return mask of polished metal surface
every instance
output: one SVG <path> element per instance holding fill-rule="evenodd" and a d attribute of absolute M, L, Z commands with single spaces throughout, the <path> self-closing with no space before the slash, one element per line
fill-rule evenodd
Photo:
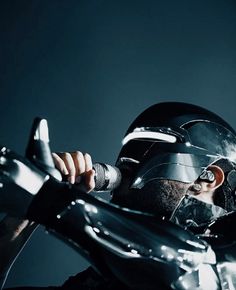
<path fill-rule="evenodd" d="M 201 235 L 197 235 L 190 231 L 168 220 L 113 205 L 90 195 L 85 194 L 75 186 L 68 183 L 62 182 L 53 175 L 47 174 L 47 159 L 43 160 L 38 167 L 27 159 L 16 154 L 3 146 L 0 155 L 0 177 L 2 185 L 0 189 L 0 210 L 7 210 L 18 215 L 22 204 L 17 205 L 13 193 L 20 197 L 26 195 L 33 197 L 24 210 L 25 216 L 30 218 L 46 226 L 48 231 L 54 234 L 87 258 L 98 272 L 108 278 L 115 277 L 130 288 L 156 290 L 170 289 L 181 290 L 236 290 L 236 236 L 235 231 L 236 213 L 228 214 L 214 221 Z M 169 153 L 162 158 L 172 158 L 173 164 L 177 164 L 181 161 L 185 167 L 191 166 L 191 159 L 189 155 L 181 160 L 185 156 L 171 155 Z M 14 192 L 10 190 L 9 185 L 13 185 Z M 190 146 L 185 145 L 186 153 Z M 200 167 L 204 165 L 198 160 Z M 43 163 L 46 168 L 41 168 Z"/>
<path fill-rule="evenodd" d="M 219 275 L 222 290 L 235 290 L 236 288 L 236 261 L 232 262 L 228 262 L 218 263 L 217 268 Z"/>
<path fill-rule="evenodd" d="M 55 208 L 57 194 L 53 201 L 47 200 L 50 211 L 49 219 L 45 222 L 42 218 L 42 224 L 46 225 L 48 229 L 55 233 L 79 252 L 84 254 L 101 273 L 105 268 L 109 269 L 110 273 L 127 285 L 143 290 L 143 285 L 147 285 L 147 289 L 160 289 L 164 286 L 183 290 L 187 289 L 218 290 L 218 283 L 222 284 L 223 289 L 234 289 L 235 283 L 235 272 L 231 262 L 222 262 L 217 265 L 217 250 L 213 251 L 210 244 L 199 238 L 190 232 L 166 220 L 115 206 L 106 202 L 97 199 L 89 195 L 85 195 L 72 186 L 62 183 L 51 176 L 49 189 L 45 180 L 46 175 L 34 166 L 28 166 L 31 164 L 25 159 L 20 157 L 16 159 L 17 155 L 9 151 L 3 155 L 4 159 L 1 166 L 1 173 L 8 178 L 8 182 L 14 183 L 26 192 L 32 192 L 31 187 L 24 185 L 29 182 L 24 178 L 30 175 L 35 176 L 40 176 L 41 186 L 44 181 L 43 191 L 50 195 L 50 191 L 54 187 L 58 190 L 60 183 L 67 196 L 78 196 L 75 200 L 58 212 Z M 134 276 L 130 275 L 130 271 L 140 271 L 144 274 Z M 213 270 L 217 266 L 219 278 Z M 36 221 L 41 220 L 37 212 Z M 40 199 L 40 189 L 37 195 Z"/>

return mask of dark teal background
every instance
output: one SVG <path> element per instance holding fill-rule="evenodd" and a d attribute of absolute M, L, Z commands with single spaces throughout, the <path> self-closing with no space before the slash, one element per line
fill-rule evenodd
<path fill-rule="evenodd" d="M 218 113 L 236 129 L 236 3 L 232 0 L 168 0 L 162 1 L 142 0 L 79 0 L 33 0 L 0 1 L 0 109 L 1 115 L 0 142 L 23 155 L 32 121 L 35 116 L 41 116 L 48 119 L 50 130 L 52 151 L 79 150 L 91 153 L 95 161 L 101 161 L 113 163 L 120 148 L 120 141 L 128 125 L 138 113 L 151 104 L 163 101 L 179 101 L 188 102 L 203 106 Z M 40 228 L 27 245 L 12 269 L 6 286 L 25 285 L 59 285 L 70 275 L 74 274 L 85 267 L 85 263 L 78 254 L 55 238 L 44 233 L 44 229 Z"/>

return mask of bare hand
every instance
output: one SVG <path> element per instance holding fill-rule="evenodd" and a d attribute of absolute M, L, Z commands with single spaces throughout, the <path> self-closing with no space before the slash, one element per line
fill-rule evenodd
<path fill-rule="evenodd" d="M 51 153 L 56 167 L 62 174 L 62 175 L 66 176 L 67 180 L 72 183 L 72 184 L 77 183 L 83 186 L 87 192 L 89 192 L 93 190 L 95 186 L 95 182 L 94 177 L 95 173 L 92 167 L 92 161 L 91 156 L 87 153 L 84 154 L 79 151 L 78 151 L 73 152 Z"/>

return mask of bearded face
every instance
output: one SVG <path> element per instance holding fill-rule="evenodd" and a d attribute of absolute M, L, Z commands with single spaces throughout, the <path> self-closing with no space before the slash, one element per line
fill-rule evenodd
<path fill-rule="evenodd" d="M 129 208 L 134 210 L 138 210 L 144 212 L 157 215 L 165 216 L 169 218 L 178 204 L 182 197 L 188 192 L 189 184 L 171 180 L 153 180 L 144 185 L 143 189 L 135 189 L 129 188 L 129 181 L 127 180 L 121 183 L 123 184 L 119 188 L 113 191 L 112 202 L 120 206 Z"/>

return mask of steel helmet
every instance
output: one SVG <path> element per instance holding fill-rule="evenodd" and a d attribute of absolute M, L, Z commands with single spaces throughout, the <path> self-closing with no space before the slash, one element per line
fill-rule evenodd
<path fill-rule="evenodd" d="M 209 165 L 216 163 L 222 168 L 225 173 L 226 178 L 223 186 L 224 206 L 228 210 L 234 209 L 235 199 L 236 177 L 235 164 L 236 166 L 236 134 L 232 127 L 216 114 L 196 105 L 177 102 L 166 102 L 153 105 L 140 114 L 129 127 L 122 142 L 123 146 L 118 158 L 117 165 L 128 162 L 135 164 L 138 169 L 136 175 L 132 181 L 131 188 L 140 189 L 146 184 L 151 181 L 162 179 L 174 180 L 186 183 L 191 183 L 198 179 L 204 172 Z"/>

